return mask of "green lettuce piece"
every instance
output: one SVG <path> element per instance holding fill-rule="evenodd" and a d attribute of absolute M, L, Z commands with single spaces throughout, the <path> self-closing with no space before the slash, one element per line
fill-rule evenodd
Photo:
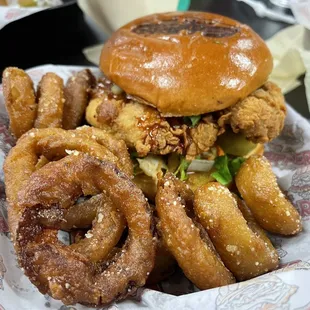
<path fill-rule="evenodd" d="M 223 156 L 220 156 L 216 157 L 214 165 L 214 167 L 216 170 L 216 172 L 212 173 L 211 176 L 223 185 L 227 185 L 232 182 L 232 176 L 230 172 L 228 164 L 229 162 L 227 155 Z"/>
<path fill-rule="evenodd" d="M 186 160 L 184 156 L 181 156 L 180 159 L 180 163 L 177 169 L 174 173 L 177 176 L 179 176 L 180 180 L 184 181 L 185 180 L 186 180 L 188 176 L 187 175 L 187 170 L 191 162 L 191 161 Z"/>
<path fill-rule="evenodd" d="M 195 127 L 197 125 L 201 118 L 201 115 L 196 115 L 198 116 L 188 116 L 184 117 L 184 122 L 192 125 L 191 126 L 191 127 Z"/>
<path fill-rule="evenodd" d="M 133 152 L 132 153 L 131 151 L 130 156 L 132 160 L 138 158 L 139 156 L 137 152 L 135 151 Z"/>
<path fill-rule="evenodd" d="M 225 156 L 219 156 L 215 159 L 215 163 L 214 166 L 216 170 L 215 172 L 211 174 L 212 177 L 220 183 L 225 186 L 229 184 L 233 181 L 233 178 L 237 173 L 245 159 L 241 157 L 238 157 L 233 159 L 229 159 L 227 155 L 223 155 Z"/>
<path fill-rule="evenodd" d="M 238 158 L 235 158 L 229 161 L 229 169 L 233 177 L 236 175 L 242 164 L 245 160 L 245 158 L 240 157 L 236 157 Z"/>

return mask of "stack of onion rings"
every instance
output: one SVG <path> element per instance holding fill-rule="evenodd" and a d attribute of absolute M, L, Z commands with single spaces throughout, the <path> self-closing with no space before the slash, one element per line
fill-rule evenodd
<path fill-rule="evenodd" d="M 202 237 L 200 230 L 186 213 L 186 205 L 187 197 L 191 197 L 191 192 L 179 181 L 171 174 L 167 174 L 164 178 L 160 180 L 156 197 L 156 210 L 159 217 L 159 222 L 157 227 L 166 245 L 176 259 L 186 276 L 200 289 L 205 289 L 230 284 L 235 282 L 234 278 L 214 251 L 208 240 Z"/>
<path fill-rule="evenodd" d="M 9 224 L 19 261 L 25 272 L 42 293 L 47 293 L 67 304 L 76 302 L 95 305 L 105 304 L 132 294 L 137 287 L 143 286 L 154 265 L 156 238 L 153 238 L 152 219 L 149 207 L 143 194 L 131 180 L 133 168 L 125 144 L 100 130 L 84 126 L 78 129 L 66 131 L 60 128 L 32 129 L 22 136 L 11 150 L 5 161 L 4 168 L 7 198 L 9 203 Z M 78 242 L 66 247 L 57 240 L 57 233 L 59 229 L 85 228 L 92 224 L 92 229 L 87 232 L 86 237 Z M 115 248 L 127 224 L 129 228 L 129 235 L 123 249 Z M 95 196 L 84 202 L 75 205 L 77 198 L 82 195 L 87 196 Z M 82 277 L 85 288 L 79 282 Z"/>
<path fill-rule="evenodd" d="M 154 265 L 155 245 L 152 229 L 152 217 L 147 203 L 141 191 L 132 183 L 128 177 L 117 169 L 115 165 L 84 154 L 71 155 L 58 161 L 49 163 L 39 170 L 32 174 L 27 184 L 19 194 L 18 203 L 21 209 L 21 213 L 16 232 L 17 237 L 15 247 L 17 251 L 20 265 L 25 269 L 25 273 L 43 294 L 48 293 L 54 298 L 60 299 L 66 304 L 78 303 L 96 305 L 105 305 L 132 294 L 137 287 L 143 286 Z M 107 234 L 105 222 L 99 215 L 105 207 L 97 210 L 96 224 L 87 234 L 83 245 L 64 246 L 57 238 L 58 227 L 48 228 L 43 225 L 40 220 L 42 215 L 40 211 L 52 208 L 60 213 L 80 195 L 95 195 L 105 191 L 113 205 L 119 209 L 114 213 L 121 212 L 127 222 L 129 233 L 127 240 L 121 250 L 109 261 L 104 260 L 117 243 L 117 238 L 108 244 L 104 239 Z M 103 246 L 107 247 L 100 257 L 89 256 L 87 252 L 94 253 L 100 250 Z"/>
<path fill-rule="evenodd" d="M 128 175 L 131 176 L 133 172 L 132 164 L 124 142 L 116 139 L 100 130 L 86 126 L 78 130 L 70 130 L 66 131 L 59 128 L 35 129 L 30 130 L 19 139 L 15 147 L 11 149 L 8 156 L 5 161 L 4 167 L 6 190 L 7 199 L 10 205 L 15 206 L 9 209 L 9 224 L 14 237 L 18 218 L 15 214 L 18 214 L 17 194 L 27 183 L 31 175 L 37 168 L 38 162 L 42 155 L 48 160 L 53 160 L 61 158 L 72 152 L 83 152 L 93 156 L 101 160 L 108 160 L 115 164 Z M 52 138 L 56 145 L 50 145 Z"/>
<path fill-rule="evenodd" d="M 95 86 L 96 80 L 90 70 L 86 69 L 79 72 L 74 76 L 70 78 L 65 86 L 62 78 L 54 73 L 49 72 L 44 75 L 39 83 L 36 94 L 35 92 L 32 81 L 26 72 L 21 69 L 14 67 L 7 67 L 3 73 L 3 85 L 5 102 L 10 121 L 10 128 L 11 132 L 17 139 L 33 127 L 38 128 L 55 128 L 74 129 L 82 124 L 85 115 L 85 111 L 91 89 Z"/>
<path fill-rule="evenodd" d="M 209 183 L 197 189 L 195 194 L 172 174 L 168 173 L 159 183 L 156 198 L 156 209 L 159 219 L 157 227 L 161 237 L 185 274 L 198 288 L 204 289 L 233 283 L 235 278 L 240 281 L 252 278 L 277 268 L 279 261 L 278 255 L 270 241 L 256 222 L 251 213 L 239 198 L 234 197 L 227 188 L 215 182 Z M 194 198 L 194 205 L 191 204 Z"/>
<path fill-rule="evenodd" d="M 217 251 L 225 264 L 238 280 L 246 280 L 265 273 L 278 267 L 279 258 L 275 249 L 268 243 L 256 231 L 251 229 L 238 207 L 237 202 L 233 195 L 230 193 L 229 189 L 218 183 L 211 182 L 198 189 L 195 193 L 195 200 L 194 209 L 200 222 L 207 231 Z"/>

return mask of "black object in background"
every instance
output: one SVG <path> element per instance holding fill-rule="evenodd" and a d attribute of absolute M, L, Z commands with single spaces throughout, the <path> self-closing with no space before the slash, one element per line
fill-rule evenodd
<path fill-rule="evenodd" d="M 96 38 L 88 26 L 84 21 L 83 13 L 74 1 L 72 1 L 62 6 L 41 11 L 9 24 L 0 30 L 0 68 L 1 74 L 5 67 L 10 66 L 16 66 L 25 69 L 35 66 L 49 63 L 54 64 L 81 65 L 90 65 L 82 53 L 82 49 L 93 44 L 97 44 Z"/>

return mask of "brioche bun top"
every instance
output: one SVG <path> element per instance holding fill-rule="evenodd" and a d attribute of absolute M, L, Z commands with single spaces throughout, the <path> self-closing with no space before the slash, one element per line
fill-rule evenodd
<path fill-rule="evenodd" d="M 226 17 L 209 13 L 188 11 L 190 12 L 175 12 L 149 15 L 135 20 L 118 29 L 103 46 L 100 59 L 100 68 L 107 77 L 129 94 L 139 101 L 157 108 L 165 116 L 186 116 L 197 115 L 224 109 L 236 103 L 247 96 L 265 83 L 273 67 L 272 56 L 264 41 L 248 26 Z"/>

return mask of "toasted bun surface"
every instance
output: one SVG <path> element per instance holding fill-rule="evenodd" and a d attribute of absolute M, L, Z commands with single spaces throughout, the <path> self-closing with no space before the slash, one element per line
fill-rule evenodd
<path fill-rule="evenodd" d="M 143 102 L 155 106 L 164 116 L 190 116 L 224 109 L 234 104 L 248 95 L 263 84 L 267 79 L 273 67 L 272 56 L 264 41 L 249 27 L 227 17 L 203 12 L 174 12 L 147 16 L 133 21 L 116 31 L 104 45 L 100 59 L 100 67 L 104 74 L 128 93 Z"/>

